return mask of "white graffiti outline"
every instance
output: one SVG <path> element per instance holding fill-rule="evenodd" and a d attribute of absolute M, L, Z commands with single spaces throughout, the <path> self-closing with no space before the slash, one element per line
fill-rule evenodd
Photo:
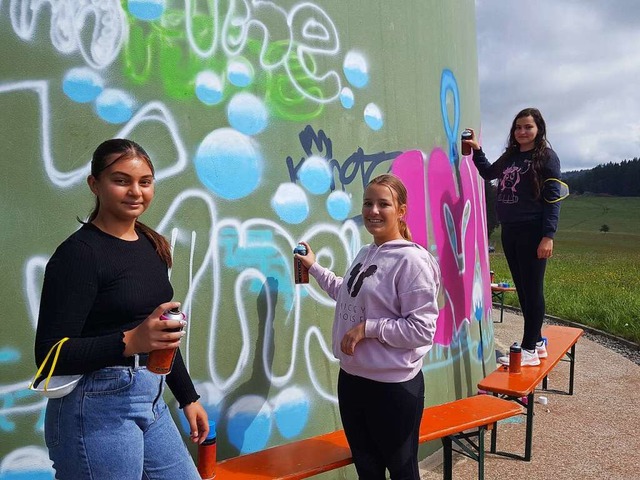
<path fill-rule="evenodd" d="M 26 81 L 9 84 L 0 85 L 0 93 L 13 92 L 18 92 L 24 90 L 32 90 L 37 94 L 40 108 L 41 148 L 45 171 L 47 175 L 54 185 L 60 187 L 67 187 L 80 182 L 80 180 L 84 180 L 89 173 L 89 163 L 77 169 L 67 172 L 61 172 L 55 167 L 52 155 L 50 125 L 51 125 L 49 95 L 49 89 L 48 82 L 43 80 L 35 80 L 33 81 Z"/>
<path fill-rule="evenodd" d="M 289 55 L 292 47 L 292 32 L 287 27 L 288 35 L 287 39 L 288 47 L 286 51 L 276 63 L 268 63 L 266 56 L 268 47 L 270 42 L 270 31 L 264 22 L 254 18 L 257 10 L 266 10 L 280 14 L 282 16 L 283 24 L 288 27 L 287 16 L 287 11 L 270 1 L 252 0 L 251 4 L 254 8 L 252 11 L 247 0 L 240 0 L 244 6 L 245 14 L 243 17 L 233 15 L 236 9 L 237 0 L 231 0 L 228 12 L 224 21 L 222 31 L 222 47 L 224 51 L 230 58 L 239 55 L 244 49 L 248 40 L 250 27 L 255 27 L 261 30 L 263 37 L 260 54 L 260 66 L 266 70 L 271 70 L 281 66 Z M 230 29 L 242 27 L 236 38 L 232 37 Z"/>
<path fill-rule="evenodd" d="M 338 360 L 334 357 L 331 349 L 325 341 L 321 331 L 318 327 L 313 326 L 308 329 L 305 337 L 304 344 L 305 352 L 310 352 L 311 337 L 315 336 L 320 347 L 323 353 L 328 360 L 333 363 L 338 363 Z M 313 386 L 318 394 L 323 398 L 336 404 L 338 403 L 338 398 L 325 390 L 322 386 L 316 375 L 314 366 L 308 353 L 305 357 L 307 369 Z"/>
<path fill-rule="evenodd" d="M 97 69 L 101 69 L 111 64 L 117 57 L 128 32 L 128 26 L 122 9 L 118 0 L 103 0 L 99 2 L 88 0 L 11 0 L 9 14 L 14 32 L 23 40 L 29 41 L 33 38 L 36 26 L 36 22 L 41 9 L 48 3 L 51 9 L 50 40 L 55 49 L 64 54 L 70 54 L 79 50 L 87 64 Z M 87 17 L 94 15 L 93 30 L 88 51 L 82 41 L 82 31 L 85 26 Z"/>
<path fill-rule="evenodd" d="M 37 325 L 39 306 L 39 296 L 31 294 L 33 292 L 39 292 L 41 283 L 44 273 L 45 268 L 49 258 L 44 256 L 35 256 L 28 259 L 25 264 L 24 272 L 24 282 L 25 290 L 27 293 L 27 302 L 29 313 L 29 318 L 32 326 L 35 332 Z"/>
<path fill-rule="evenodd" d="M 304 59 L 306 54 L 337 54 L 340 50 L 340 42 L 338 32 L 334 24 L 331 19 L 322 9 L 311 3 L 304 2 L 295 6 L 288 15 L 288 23 L 293 32 L 295 18 L 297 13 L 307 8 L 314 11 L 328 23 L 330 29 L 330 33 L 320 22 L 312 18 L 307 18 L 300 30 L 303 39 L 317 40 L 321 39 L 330 39 L 332 34 L 336 44 L 325 49 L 301 44 L 296 47 L 296 51 L 299 63 L 307 76 L 319 83 L 329 83 L 328 80 L 331 79 L 336 83 L 335 93 L 325 98 L 318 97 L 310 94 L 302 88 L 291 71 L 290 56 L 285 64 L 285 68 L 294 87 L 306 98 L 322 103 L 330 103 L 339 97 L 342 88 L 340 76 L 333 70 L 319 76 L 308 67 Z M 321 25 L 325 32 L 324 38 L 321 36 L 312 34 L 313 30 L 319 27 Z"/>
<path fill-rule="evenodd" d="M 90 159 L 82 167 L 66 172 L 58 171 L 53 158 L 51 140 L 51 110 L 49 96 L 49 83 L 44 80 L 32 80 L 0 85 L 0 94 L 30 90 L 37 94 L 40 110 L 41 145 L 42 157 L 46 174 L 54 185 L 62 188 L 69 187 L 84 181 L 90 172 Z M 188 159 L 186 149 L 180 136 L 178 126 L 169 109 L 163 102 L 153 101 L 142 106 L 129 121 L 113 138 L 126 137 L 139 125 L 145 122 L 157 121 L 161 123 L 168 129 L 169 135 L 177 152 L 177 159 L 173 164 L 156 171 L 156 179 L 161 180 L 175 175 L 185 170 L 188 164 Z"/>
<path fill-rule="evenodd" d="M 266 219 L 251 219 L 241 222 L 234 219 L 218 220 L 214 201 L 208 193 L 201 190 L 190 189 L 182 192 L 175 198 L 158 227 L 159 232 L 166 230 L 179 209 L 188 201 L 195 199 L 202 200 L 208 208 L 211 228 L 207 238 L 209 243 L 200 266 L 193 270 L 193 265 L 189 265 L 189 289 L 184 302 L 186 306 L 190 305 L 198 291 L 210 265 L 212 269 L 211 277 L 212 287 L 212 306 L 209 321 L 209 332 L 207 358 L 209 375 L 214 385 L 223 392 L 231 389 L 239 380 L 248 362 L 250 351 L 249 321 L 242 303 L 242 285 L 248 280 L 257 279 L 269 288 L 265 275 L 257 269 L 247 269 L 239 274 L 235 281 L 234 289 L 241 336 L 241 345 L 239 354 L 232 372 L 227 378 L 223 378 L 218 374 L 215 363 L 215 352 L 218 330 L 221 283 L 219 248 L 220 232 L 228 228 L 234 229 L 238 236 L 238 248 L 245 248 L 257 245 L 248 243 L 248 232 L 254 229 L 271 229 L 275 235 L 284 239 L 287 246 L 287 250 L 274 246 L 290 268 L 292 259 L 289 253 L 297 242 L 279 223 Z M 271 327 L 275 318 L 273 306 L 268 295 L 268 311 L 264 334 L 262 361 L 265 374 L 270 383 L 275 386 L 283 386 L 291 380 L 296 367 L 300 334 L 300 293 L 296 291 L 293 309 L 293 328 L 290 363 L 284 375 L 276 375 L 269 364 L 271 340 L 272 341 Z M 307 239 L 311 239 L 320 234 L 332 233 L 339 239 L 347 255 L 347 262 L 351 262 L 360 247 L 360 241 L 358 227 L 354 222 L 349 221 L 339 227 L 329 224 L 315 225 L 302 236 Z M 325 306 L 334 306 L 333 301 L 314 287 L 305 286 L 311 296 Z M 333 256 L 328 249 L 323 248 L 319 250 L 319 257 L 328 257 L 333 264 Z M 190 263 L 193 263 L 193 253 L 197 242 L 192 241 L 190 248 Z M 172 243 L 175 248 L 175 238 L 180 235 L 172 232 Z M 308 359 L 310 352 L 305 345 L 304 356 Z M 321 392 L 322 388 L 314 383 L 314 388 Z M 285 320 L 290 317 L 291 312 L 285 312 Z M 190 357 L 189 346 L 186 350 L 186 356 Z M 310 376 L 315 377 L 314 371 L 310 371 Z"/>
<path fill-rule="evenodd" d="M 315 55 L 337 55 L 340 51 L 340 43 L 338 30 L 329 15 L 321 7 L 309 2 L 302 2 L 294 6 L 288 13 L 273 2 L 258 0 L 231 0 L 223 22 L 220 36 L 217 29 L 221 15 L 218 0 L 207 0 L 207 8 L 210 12 L 212 31 L 211 45 L 203 50 L 195 41 L 193 30 L 193 19 L 196 9 L 190 0 L 185 0 L 185 19 L 187 38 L 190 48 L 201 58 L 209 58 L 215 55 L 219 43 L 227 56 L 234 57 L 242 53 L 246 45 L 251 28 L 261 29 L 262 33 L 262 42 L 259 60 L 261 68 L 268 71 L 283 65 L 290 82 L 301 95 L 310 100 L 323 104 L 333 102 L 339 97 L 342 86 L 341 78 L 335 70 L 330 70 L 320 75 L 308 65 L 306 59 Z M 270 38 L 270 32 L 265 22 L 255 18 L 255 11 L 264 9 L 282 14 L 288 27 L 288 48 L 277 61 L 269 62 L 266 56 Z M 319 84 L 326 84 L 323 93 L 330 92 L 326 97 L 311 94 L 300 85 L 292 71 L 292 63 L 295 59 L 307 76 Z M 239 26 L 240 30 L 235 36 L 231 31 Z M 244 14 L 239 13 L 239 4 L 243 6 Z M 296 47 L 294 60 L 292 54 L 294 43 Z"/>
<path fill-rule="evenodd" d="M 49 471 L 54 474 L 51 461 L 49 460 L 47 451 L 45 448 L 37 446 L 25 446 L 14 450 L 5 456 L 0 464 L 0 473 L 8 473 L 10 478 L 12 472 L 40 472 L 44 470 Z"/>
<path fill-rule="evenodd" d="M 218 25 L 219 15 L 218 0 L 206 0 L 207 8 L 210 9 L 213 4 L 212 23 L 212 34 L 213 36 L 210 48 L 207 50 L 200 49 L 195 40 L 193 33 L 193 20 L 198 1 L 196 0 L 185 0 L 185 23 L 187 38 L 191 47 L 198 56 L 202 58 L 208 58 L 214 55 L 218 44 Z"/>

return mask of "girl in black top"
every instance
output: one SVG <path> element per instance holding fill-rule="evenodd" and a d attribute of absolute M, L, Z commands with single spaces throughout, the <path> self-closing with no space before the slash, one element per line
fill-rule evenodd
<path fill-rule="evenodd" d="M 40 365 L 50 348 L 63 337 L 70 337 L 62 347 L 55 371 L 57 375 L 84 374 L 76 388 L 66 396 L 48 401 L 45 420 L 45 439 L 59 479 L 109 478 L 200 479 L 199 475 L 162 398 L 165 376 L 155 374 L 144 368 L 148 351 L 177 348 L 184 333 L 164 329 L 181 329 L 182 321 L 158 319 L 164 311 L 180 304 L 171 301 L 174 292 L 167 276 L 172 261 L 169 244 L 161 235 L 137 220 L 147 208 L 154 197 L 154 169 L 147 153 L 135 142 L 121 138 L 104 141 L 94 152 L 88 184 L 96 199 L 96 206 L 86 223 L 59 246 L 46 267 L 35 344 L 36 363 Z M 191 429 L 191 440 L 201 443 L 209 431 L 207 418 L 178 349 L 173 368 L 166 381 L 183 410 Z"/>
<path fill-rule="evenodd" d="M 547 355 L 546 346 L 542 340 L 541 331 L 545 310 L 545 304 L 543 287 L 546 260 L 552 256 L 554 235 L 557 229 L 561 198 L 560 163 L 556 154 L 550 147 L 546 138 L 546 124 L 540 112 L 534 108 L 528 108 L 519 112 L 513 120 L 506 150 L 495 163 L 490 164 L 481 148 L 474 131 L 471 140 L 463 140 L 473 148 L 473 160 L 481 176 L 487 180 L 498 179 L 496 210 L 501 227 L 501 238 L 505 255 L 510 269 L 524 317 L 524 332 L 522 340 L 522 365 L 538 365 Z M 508 357 L 499 357 L 498 362 L 508 365 Z"/>

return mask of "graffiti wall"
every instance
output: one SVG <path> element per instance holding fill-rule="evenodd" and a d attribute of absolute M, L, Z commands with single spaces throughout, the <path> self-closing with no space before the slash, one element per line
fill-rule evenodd
<path fill-rule="evenodd" d="M 54 478 L 43 440 L 44 399 L 25 388 L 34 372 L 33 347 L 44 267 L 58 244 L 76 229 L 94 205 L 86 181 L 91 153 L 100 142 L 111 137 L 130 137 L 145 147 L 157 167 L 156 199 L 142 220 L 169 238 L 175 252 L 171 280 L 190 320 L 182 350 L 207 411 L 218 424 L 219 457 L 224 458 L 340 428 L 336 394 L 337 364 L 330 351 L 333 302 L 314 284 L 293 284 L 292 249 L 301 238 L 311 242 L 321 262 L 341 275 L 369 236 L 359 219 L 363 188 L 374 175 L 391 171 L 403 178 L 409 189 L 409 224 L 415 238 L 438 258 L 444 275 L 436 342 L 424 365 L 428 405 L 472 394 L 483 372 L 494 367 L 483 185 L 468 158 L 460 156 L 458 139 L 463 126 L 479 127 L 474 1 L 289 0 L 0 0 L 0 143 L 1 147 L 0 238 L 2 253 L 2 333 L 0 349 L 0 480 Z M 167 392 L 173 413 L 185 432 L 184 419 Z"/>

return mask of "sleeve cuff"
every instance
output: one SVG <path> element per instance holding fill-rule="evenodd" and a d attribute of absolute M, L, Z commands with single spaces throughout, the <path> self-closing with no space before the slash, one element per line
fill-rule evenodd
<path fill-rule="evenodd" d="M 365 322 L 365 338 L 374 338 L 378 339 L 378 321 L 370 319 L 366 319 Z"/>
<path fill-rule="evenodd" d="M 309 274 L 316 279 L 317 279 L 319 275 L 321 275 L 323 271 L 323 267 L 317 262 L 314 262 L 310 268 L 309 266 Z"/>

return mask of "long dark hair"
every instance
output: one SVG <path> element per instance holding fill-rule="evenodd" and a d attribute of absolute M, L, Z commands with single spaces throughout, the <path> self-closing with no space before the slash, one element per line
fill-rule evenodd
<path fill-rule="evenodd" d="M 395 198 L 398 204 L 398 207 L 405 205 L 406 206 L 408 202 L 408 197 L 407 190 L 400 178 L 392 174 L 381 174 L 370 181 L 367 186 L 374 184 L 386 186 L 395 194 Z M 403 238 L 409 241 L 412 241 L 412 236 L 407 224 L 403 218 L 399 218 L 399 231 Z"/>
<path fill-rule="evenodd" d="M 534 147 L 532 153 L 532 167 L 534 175 L 532 177 L 534 199 L 540 198 L 541 187 L 543 179 L 541 175 L 542 169 L 549 157 L 547 149 L 551 147 L 546 137 L 546 123 L 542 115 L 538 109 L 534 108 L 525 108 L 514 117 L 508 138 L 505 151 L 496 162 L 500 171 L 504 170 L 506 164 L 514 153 L 519 152 L 520 148 L 515 136 L 516 123 L 518 119 L 529 116 L 533 118 L 538 130 L 534 143 Z"/>
<path fill-rule="evenodd" d="M 144 160 L 150 168 L 153 175 L 155 176 L 155 170 L 150 158 L 146 151 L 138 144 L 132 140 L 116 138 L 104 141 L 97 147 L 93 154 L 91 162 L 91 175 L 97 180 L 102 172 L 120 160 L 125 160 L 135 158 L 139 158 Z M 150 240 L 161 259 L 170 267 L 172 266 L 171 248 L 167 240 L 161 235 L 151 228 L 136 219 L 135 226 L 138 229 Z M 94 208 L 86 221 L 79 220 L 82 224 L 90 223 L 97 217 L 100 207 L 99 199 L 96 195 Z M 119 154 L 116 158 L 110 161 L 106 160 L 115 154 Z"/>

